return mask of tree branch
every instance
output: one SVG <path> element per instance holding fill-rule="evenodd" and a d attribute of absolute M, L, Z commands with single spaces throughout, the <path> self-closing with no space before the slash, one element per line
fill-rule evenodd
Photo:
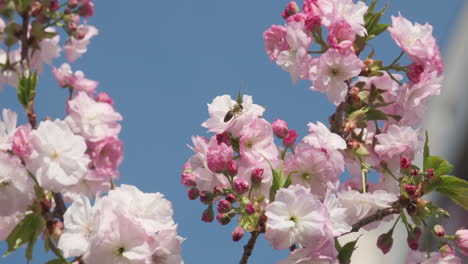
<path fill-rule="evenodd" d="M 385 217 L 394 214 L 399 214 L 402 210 L 398 207 L 392 207 L 388 208 L 378 210 L 375 214 L 364 218 L 352 225 L 352 229 L 348 232 L 341 235 L 342 236 L 350 233 L 359 231 L 360 229 L 361 228 L 373 222 L 382 220 Z"/>
<path fill-rule="evenodd" d="M 240 264 L 247 264 L 248 259 L 251 255 L 255 244 L 257 239 L 260 234 L 260 232 L 258 231 L 253 231 L 255 232 L 251 232 L 251 236 L 248 242 L 244 247 L 244 252 L 242 257 L 240 261 Z"/>

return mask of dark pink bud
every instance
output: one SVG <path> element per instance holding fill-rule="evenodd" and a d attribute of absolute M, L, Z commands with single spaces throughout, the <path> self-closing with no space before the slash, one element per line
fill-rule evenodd
<path fill-rule="evenodd" d="M 276 119 L 271 125 L 272 128 L 275 135 L 281 139 L 287 136 L 289 130 L 288 126 L 286 122 L 280 119 Z"/>
<path fill-rule="evenodd" d="M 413 177 L 417 177 L 419 174 L 418 170 L 417 169 L 413 169 L 411 172 L 411 174 Z"/>
<path fill-rule="evenodd" d="M 288 4 L 284 10 L 281 14 L 281 16 L 285 19 L 286 19 L 290 16 L 295 14 L 299 12 L 299 8 L 296 2 L 292 1 L 288 3 Z"/>
<path fill-rule="evenodd" d="M 190 188 L 187 192 L 188 197 L 190 200 L 194 200 L 198 198 L 199 196 L 199 190 L 196 188 Z"/>
<path fill-rule="evenodd" d="M 197 175 L 193 172 L 184 172 L 180 175 L 182 176 L 181 183 L 186 187 L 192 187 L 196 186 L 196 180 L 195 182 L 196 176 Z"/>
<path fill-rule="evenodd" d="M 283 140 L 283 145 L 286 147 L 291 147 L 295 142 L 298 136 L 296 131 L 294 130 L 289 130 L 288 134 Z"/>
<path fill-rule="evenodd" d="M 225 132 L 217 134 L 216 135 L 216 139 L 218 144 L 224 143 L 229 146 L 230 145 L 231 145 L 229 133 L 226 130 Z"/>
<path fill-rule="evenodd" d="M 321 22 L 322 24 L 321 18 L 318 16 L 308 16 L 308 17 L 305 21 L 305 28 L 310 31 L 313 32 L 317 30 L 317 29 L 321 27 Z"/>
<path fill-rule="evenodd" d="M 230 202 L 231 204 L 236 202 L 237 200 L 236 196 L 234 194 L 230 193 L 227 195 L 226 196 L 226 200 Z"/>
<path fill-rule="evenodd" d="M 444 237 L 446 233 L 445 230 L 445 228 L 441 225 L 435 225 L 434 228 L 434 232 L 436 236 L 440 237 Z"/>
<path fill-rule="evenodd" d="M 232 208 L 232 206 L 230 202 L 226 200 L 222 200 L 218 203 L 217 210 L 220 213 L 225 213 L 229 212 Z"/>
<path fill-rule="evenodd" d="M 242 228 L 238 226 L 239 227 L 236 227 L 232 233 L 232 238 L 234 242 L 238 242 L 237 241 L 241 240 L 244 234 L 244 232 L 243 228 Z"/>
<path fill-rule="evenodd" d="M 407 76 L 413 83 L 419 83 L 421 79 L 421 76 L 424 71 L 424 69 L 423 65 L 417 64 L 413 63 L 415 64 L 412 64 L 408 67 Z"/>
<path fill-rule="evenodd" d="M 30 137 L 31 128 L 30 127 L 26 125 L 21 126 L 14 132 L 12 148 L 13 153 L 20 157 L 25 157 L 29 156 L 31 152 Z"/>
<path fill-rule="evenodd" d="M 114 102 L 113 100 L 107 92 L 102 92 L 98 94 L 95 99 L 97 102 L 101 102 L 110 104 L 110 105 L 114 106 Z"/>
<path fill-rule="evenodd" d="M 434 169 L 430 168 L 431 169 L 427 169 L 427 177 L 428 179 L 432 179 L 434 176 Z"/>
<path fill-rule="evenodd" d="M 237 175 L 237 164 L 232 160 L 230 160 L 227 165 L 227 173 L 231 176 L 233 176 Z"/>
<path fill-rule="evenodd" d="M 255 213 L 255 208 L 253 204 L 252 203 L 248 203 L 247 205 L 246 203 L 245 211 L 247 215 L 251 215 Z"/>
<path fill-rule="evenodd" d="M 253 170 L 251 174 L 251 180 L 253 184 L 260 184 L 262 182 L 263 178 L 264 169 L 262 168 L 257 168 Z"/>
<path fill-rule="evenodd" d="M 214 214 L 213 210 L 211 206 L 210 206 L 206 209 L 205 209 L 202 215 L 201 221 L 202 220 L 204 222 L 212 222 L 214 219 Z"/>
<path fill-rule="evenodd" d="M 221 186 L 215 186 L 213 189 L 213 191 L 216 197 L 217 196 L 221 196 L 224 192 L 224 188 Z"/>
<path fill-rule="evenodd" d="M 73 9 L 78 6 L 78 0 L 69 0 L 68 5 L 69 8 L 72 9 Z"/>
<path fill-rule="evenodd" d="M 83 3 L 79 9 L 79 12 L 80 16 L 85 17 L 90 17 L 94 16 L 95 13 L 94 4 L 91 0 L 84 0 Z"/>
<path fill-rule="evenodd" d="M 377 247 L 384 253 L 382 254 L 387 254 L 391 249 L 393 244 L 393 240 L 392 235 L 388 233 L 384 233 L 379 236 L 377 240 Z"/>
<path fill-rule="evenodd" d="M 407 169 L 411 166 L 411 162 L 406 156 L 402 156 L 400 160 L 400 165 L 402 169 Z"/>
<path fill-rule="evenodd" d="M 218 222 L 222 225 L 226 225 L 230 222 L 232 218 L 227 214 L 226 214 L 220 213 L 222 214 L 218 214 L 216 218 Z"/>
<path fill-rule="evenodd" d="M 417 187 L 413 185 L 407 184 L 405 184 L 405 190 L 409 196 L 413 196 L 416 193 Z"/>
<path fill-rule="evenodd" d="M 442 257 L 448 257 L 446 256 L 454 255 L 455 253 L 454 249 L 448 244 L 446 244 L 440 248 L 439 251 Z"/>
<path fill-rule="evenodd" d="M 200 191 L 200 201 L 205 204 L 209 204 L 213 202 L 214 197 L 213 193 L 206 191 Z"/>
<path fill-rule="evenodd" d="M 236 193 L 241 194 L 242 194 L 248 191 L 250 186 L 249 185 L 248 181 L 242 178 L 236 178 L 233 183 L 233 188 Z"/>
<path fill-rule="evenodd" d="M 413 250 L 417 250 L 419 247 L 419 240 L 422 234 L 421 230 L 419 227 L 415 227 L 412 232 L 410 232 L 408 233 L 407 242 L 408 246 Z"/>
<path fill-rule="evenodd" d="M 49 2 L 49 9 L 54 12 L 58 10 L 59 9 L 59 5 L 58 0 L 53 0 Z"/>
<path fill-rule="evenodd" d="M 232 161 L 234 152 L 233 151 L 232 147 L 228 146 L 224 143 L 220 143 L 222 144 L 215 144 L 208 148 L 208 151 L 206 157 L 208 167 L 212 172 L 217 173 L 221 173 L 227 170 L 228 162 Z"/>

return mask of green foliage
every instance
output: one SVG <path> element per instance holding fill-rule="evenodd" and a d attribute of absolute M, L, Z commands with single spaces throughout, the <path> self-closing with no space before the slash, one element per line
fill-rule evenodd
<path fill-rule="evenodd" d="M 24 108 L 28 109 L 33 102 L 35 95 L 36 91 L 36 87 L 38 79 L 37 72 L 35 72 L 29 76 L 24 75 L 19 78 L 19 82 L 17 92 L 18 99 L 23 106 Z"/>
<path fill-rule="evenodd" d="M 425 170 L 430 169 L 434 169 L 434 178 L 431 179 L 429 184 L 424 187 L 424 193 L 427 194 L 433 191 L 440 184 L 441 180 L 441 176 L 444 175 L 448 174 L 453 168 L 453 167 L 449 162 L 442 158 L 438 156 L 428 156 L 424 161 L 424 168 Z"/>
<path fill-rule="evenodd" d="M 438 192 L 446 195 L 456 203 L 463 207 L 466 210 L 468 210 L 468 182 L 462 179 L 458 178 L 454 176 L 445 175 L 440 176 L 440 181 L 435 190 Z"/>
<path fill-rule="evenodd" d="M 353 253 L 356 248 L 356 245 L 360 237 L 359 236 L 356 240 L 349 242 L 343 246 L 341 247 L 340 245 L 339 249 L 338 258 L 340 264 L 350 264 L 351 262 L 351 258 Z M 335 246 L 338 250 L 338 248 L 335 244 Z"/>

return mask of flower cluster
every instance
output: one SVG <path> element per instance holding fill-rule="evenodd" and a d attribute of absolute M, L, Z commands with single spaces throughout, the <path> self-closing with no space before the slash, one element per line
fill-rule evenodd
<path fill-rule="evenodd" d="M 264 109 L 253 103 L 250 96 L 239 94 L 235 100 L 228 95 L 218 96 L 207 106 L 210 118 L 201 125 L 214 134 L 207 138 L 198 136 L 192 137 L 194 154 L 184 166 L 181 183 L 188 188 L 189 200 L 200 199 L 207 207 L 202 216 L 202 221 L 211 222 L 216 217 L 213 208 L 217 209 L 216 219 L 224 226 L 237 216 L 238 225 L 233 232 L 233 240 L 238 241 L 246 230 L 252 233 L 252 238 L 246 246 L 243 257 L 251 255 L 247 251 L 259 233 L 263 233 L 274 249 L 291 249 L 290 257 L 278 263 L 338 263 L 338 254 L 342 255 L 356 244 L 345 246 L 335 244 L 336 238 L 363 228 L 369 230 L 376 228 L 380 221 L 396 220 L 394 226 L 378 238 L 377 245 L 385 254 L 391 250 L 395 225 L 401 220 L 408 231 L 408 246 L 414 250 L 408 258 L 408 263 L 439 260 L 445 263 L 460 263 L 460 259 L 454 255 L 453 246 L 465 254 L 465 235 L 447 236 L 440 225 L 427 225 L 430 218 L 438 220 L 449 214 L 422 196 L 435 191 L 445 194 L 467 209 L 464 193 L 468 187 L 468 183 L 456 177 L 445 175 L 451 171 L 451 165 L 441 158 L 430 154 L 427 133 L 425 141 L 421 129 L 413 127 L 422 121 L 428 100 L 440 93 L 443 67 L 441 55 L 430 25 L 413 24 L 401 15 L 392 18 L 392 26 L 379 22 L 386 9 L 375 10 L 376 0 L 369 5 L 351 0 L 304 0 L 301 10 L 296 2 L 291 1 L 281 13 L 286 25 L 273 25 L 263 33 L 266 52 L 270 59 L 291 75 L 294 84 L 300 79 L 311 81 L 310 90 L 324 92 L 337 111 L 330 117 L 330 128 L 321 123 L 309 123 L 309 133 L 300 139 L 295 130 L 289 128 L 286 121 L 278 119 L 271 123 L 263 118 Z M 389 66 L 374 58 L 375 52 L 371 51 L 363 58 L 368 42 L 386 31 L 403 51 Z M 418 253 L 421 228 L 427 233 L 432 232 L 442 246 L 439 253 L 423 254 Z M 424 164 L 421 168 L 415 165 L 415 154 L 423 150 Z M 400 60 L 405 53 L 411 64 L 400 66 Z M 339 176 L 347 169 L 352 178 L 344 181 Z M 379 175 L 376 182 L 366 179 L 371 172 Z M 447 190 L 459 187 L 458 195 Z M 340 264 L 349 262 L 340 258 Z"/>

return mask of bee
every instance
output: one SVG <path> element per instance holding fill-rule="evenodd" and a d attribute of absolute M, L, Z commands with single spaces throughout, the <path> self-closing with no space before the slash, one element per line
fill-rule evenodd
<path fill-rule="evenodd" d="M 236 100 L 236 104 L 225 114 L 224 118 L 224 122 L 228 122 L 229 121 L 233 118 L 242 114 L 243 108 L 242 102 L 242 98 L 239 90 L 238 95 Z"/>

